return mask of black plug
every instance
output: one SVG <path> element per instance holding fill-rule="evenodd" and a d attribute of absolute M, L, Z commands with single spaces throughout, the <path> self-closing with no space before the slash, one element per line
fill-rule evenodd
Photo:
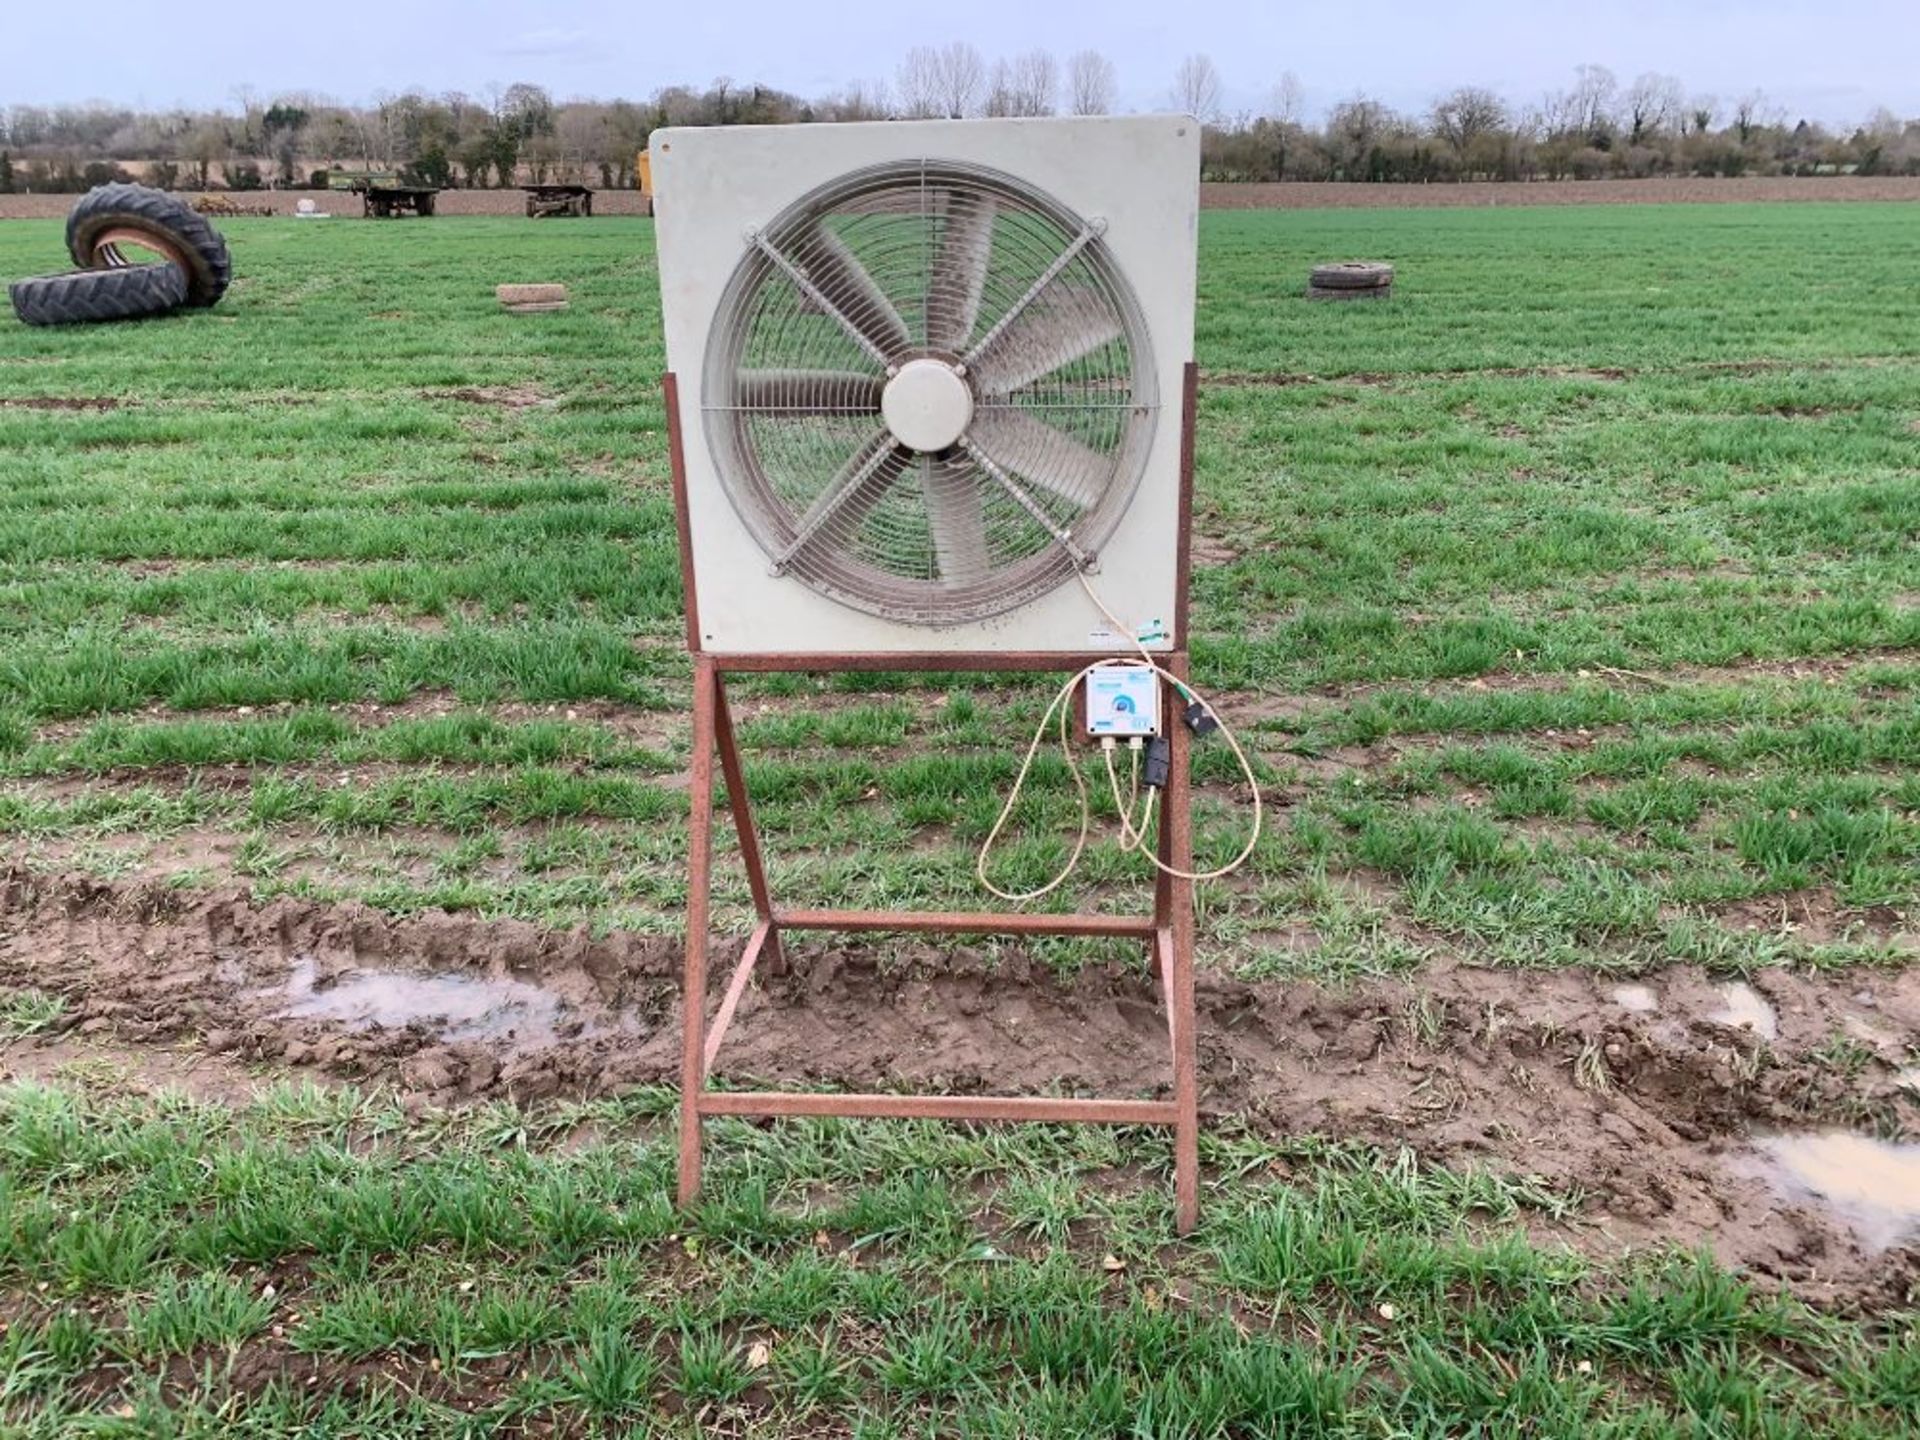
<path fill-rule="evenodd" d="M 1195 699 L 1186 706 L 1183 716 L 1184 723 L 1196 738 L 1204 738 L 1219 728 L 1219 722 L 1202 701 Z"/>
<path fill-rule="evenodd" d="M 1170 775 L 1171 756 L 1170 742 L 1166 736 L 1156 735 L 1147 742 L 1143 778 L 1144 785 L 1153 789 L 1163 788 L 1167 783 Z"/>

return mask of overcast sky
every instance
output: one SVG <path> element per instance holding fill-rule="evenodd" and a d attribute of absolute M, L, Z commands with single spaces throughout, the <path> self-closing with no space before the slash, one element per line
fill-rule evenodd
<path fill-rule="evenodd" d="M 967 39 L 990 58 L 1042 46 L 1064 55 L 1090 45 L 1115 60 L 1124 108 L 1163 108 L 1180 56 L 1207 52 L 1222 72 L 1228 110 L 1260 109 L 1286 70 L 1302 80 L 1311 115 L 1361 89 L 1402 109 L 1423 110 L 1436 93 L 1459 84 L 1489 85 L 1520 104 L 1567 83 L 1577 63 L 1604 63 L 1625 82 L 1644 70 L 1678 75 L 1690 93 L 1734 97 L 1758 86 L 1792 115 L 1848 123 L 1883 103 L 1904 116 L 1920 116 L 1920 0 L 1331 0 L 1096 0 L 951 0 L 943 6 L 904 0 L 670 0 L 659 4 L 590 0 L 508 3 L 504 0 L 335 0 L 303 6 L 200 0 L 183 7 L 121 3 L 80 13 L 50 0 L 9 0 L 0 48 L 0 105 L 108 99 L 154 107 L 229 103 L 240 85 L 264 94 L 301 89 L 352 101 L 409 88 L 484 93 L 489 85 L 528 79 L 561 97 L 643 97 L 664 84 L 757 80 L 810 96 L 862 79 L 889 79 L 909 46 Z M 117 24 L 116 10 L 138 11 L 139 23 Z"/>

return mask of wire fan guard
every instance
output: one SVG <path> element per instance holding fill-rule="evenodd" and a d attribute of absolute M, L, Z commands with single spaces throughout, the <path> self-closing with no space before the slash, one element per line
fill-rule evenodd
<path fill-rule="evenodd" d="M 809 193 L 754 236 L 720 300 L 706 349 L 703 403 L 706 431 L 723 490 L 778 574 L 789 575 L 840 602 L 891 621 L 953 626 L 1012 610 L 1059 586 L 1110 537 L 1134 497 L 1149 451 L 1159 405 L 1146 323 L 1135 295 L 1101 238 L 1100 228 L 1021 180 L 987 167 L 929 160 L 891 163 L 857 171 Z"/>

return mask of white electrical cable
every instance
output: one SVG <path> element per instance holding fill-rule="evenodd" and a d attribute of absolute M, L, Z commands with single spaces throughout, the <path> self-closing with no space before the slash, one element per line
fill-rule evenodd
<path fill-rule="evenodd" d="M 1091 672 L 1107 662 L 1102 661 L 1084 667 L 1065 682 L 1043 714 L 998 817 L 976 856 L 976 877 L 984 888 L 1001 899 L 1018 903 L 1039 898 L 1057 888 L 1071 875 L 1083 853 L 1091 823 L 1091 808 L 1085 783 L 1072 752 L 1068 732 L 1070 706 L 1065 705 L 1075 687 Z M 1060 715 L 1060 749 L 1079 793 L 1081 812 L 1080 830 L 1071 854 L 1061 871 L 1043 885 L 1027 892 L 1009 892 L 998 887 L 987 877 L 986 868 L 993 845 L 1014 810 L 1050 721 L 1057 710 Z"/>
<path fill-rule="evenodd" d="M 1145 822 L 1152 809 L 1152 789 L 1148 791 L 1145 808 L 1141 808 L 1139 791 L 1140 743 L 1136 736 L 1130 748 L 1132 759 L 1128 800 L 1122 803 L 1113 758 L 1113 742 L 1111 738 L 1103 740 L 1102 748 L 1112 797 L 1121 827 L 1120 845 L 1123 853 L 1139 849 L 1146 844 Z M 1135 811 L 1139 810 L 1139 821 L 1135 820 Z"/>
<path fill-rule="evenodd" d="M 1136 634 L 1133 638 L 1142 660 L 1103 660 L 1084 667 L 1067 680 L 1044 711 L 999 816 L 979 850 L 976 861 L 976 876 L 983 887 L 1000 899 L 1019 903 L 1039 898 L 1061 886 L 1075 870 L 1084 851 L 1091 824 L 1091 801 L 1069 738 L 1070 699 L 1075 688 L 1093 671 L 1111 664 L 1141 665 L 1152 671 L 1212 715 L 1244 774 L 1252 794 L 1253 814 L 1246 844 L 1230 862 L 1209 871 L 1189 872 L 1164 863 L 1146 841 L 1154 805 L 1155 787 L 1149 786 L 1137 827 L 1131 817 L 1132 804 L 1121 807 L 1110 749 L 1105 752 L 1114 800 L 1120 817 L 1122 850 L 1141 853 L 1159 872 L 1182 880 L 1203 881 L 1222 877 L 1240 868 L 1253 854 L 1263 829 L 1263 805 L 1257 778 L 1250 761 L 1230 726 L 1200 691 L 1159 664 Z M 1080 831 L 1064 867 L 1044 885 L 1026 892 L 1003 891 L 988 878 L 986 868 L 993 847 L 1016 806 L 1047 729 L 1057 710 L 1061 753 L 1078 792 L 1081 809 Z M 1118 635 L 1131 633 L 1106 605 L 1078 566 L 1074 571 L 1088 595 Z M 1174 723 L 1171 716 L 1162 716 L 1163 725 Z"/>

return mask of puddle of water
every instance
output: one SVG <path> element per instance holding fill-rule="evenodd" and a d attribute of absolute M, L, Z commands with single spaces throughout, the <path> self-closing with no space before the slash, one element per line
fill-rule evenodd
<path fill-rule="evenodd" d="M 1750 985 L 1744 982 L 1731 982 L 1717 987 L 1723 1007 L 1707 1017 L 1718 1024 L 1749 1028 L 1762 1038 L 1770 1040 L 1778 1037 L 1777 1015 L 1773 1006 Z"/>
<path fill-rule="evenodd" d="M 509 979 L 499 980 L 463 974 L 430 974 L 368 970 L 350 970 L 321 985 L 315 960 L 298 959 L 285 989 L 288 1005 L 285 1013 L 294 1017 L 336 1019 L 351 1030 L 425 1022 L 440 1028 L 450 1038 L 482 1038 L 512 1035 L 520 1044 L 554 1043 L 562 1006 L 557 997 L 533 985 Z"/>
<path fill-rule="evenodd" d="M 1768 1180 L 1791 1200 L 1818 1200 L 1846 1220 L 1870 1247 L 1880 1251 L 1910 1238 L 1920 1238 L 1920 1143 L 1894 1143 L 1841 1131 L 1760 1137 L 1758 1145 L 1767 1162 Z"/>
<path fill-rule="evenodd" d="M 1634 1013 L 1649 1013 L 1658 1009 L 1658 998 L 1650 987 L 1640 984 L 1622 984 L 1610 991 L 1610 998 L 1615 1005 Z"/>

